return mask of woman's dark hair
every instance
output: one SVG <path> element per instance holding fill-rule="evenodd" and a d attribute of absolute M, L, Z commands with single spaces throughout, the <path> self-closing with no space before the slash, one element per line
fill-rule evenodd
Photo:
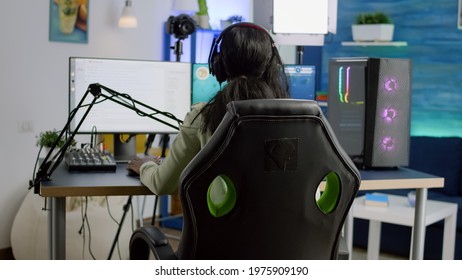
<path fill-rule="evenodd" d="M 224 35 L 221 42 L 219 55 L 225 72 L 228 78 L 227 83 L 207 104 L 202 111 L 204 123 L 201 129 L 203 133 L 209 131 L 213 133 L 218 126 L 226 112 L 226 106 L 229 102 L 237 100 L 277 98 L 288 98 L 289 96 L 287 77 L 284 72 L 284 66 L 277 50 L 267 32 L 250 26 L 239 26 L 229 30 Z"/>

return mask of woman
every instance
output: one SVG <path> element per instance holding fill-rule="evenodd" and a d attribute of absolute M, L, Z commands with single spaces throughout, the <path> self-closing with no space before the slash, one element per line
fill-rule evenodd
<path fill-rule="evenodd" d="M 142 182 L 154 193 L 158 195 L 172 194 L 178 190 L 180 174 L 186 166 L 208 141 L 218 126 L 226 112 L 226 105 L 231 101 L 252 99 L 275 98 L 289 98 L 288 84 L 281 59 L 272 39 L 265 29 L 252 23 L 237 23 L 224 30 L 212 45 L 209 58 L 210 73 L 215 76 L 220 83 L 227 81 L 226 85 L 218 92 L 214 98 L 207 103 L 198 103 L 193 105 L 191 111 L 186 116 L 178 134 L 171 146 L 168 154 L 161 165 L 158 158 L 136 158 L 129 163 L 127 168 L 139 174 Z"/>

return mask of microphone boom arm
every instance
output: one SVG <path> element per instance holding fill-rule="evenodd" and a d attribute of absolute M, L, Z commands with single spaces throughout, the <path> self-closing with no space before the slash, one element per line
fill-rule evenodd
<path fill-rule="evenodd" d="M 148 117 L 172 128 L 179 130 L 179 126 L 174 125 L 156 117 L 152 114 L 160 114 L 181 124 L 182 120 L 177 119 L 173 114 L 169 113 L 163 112 L 136 100 L 131 98 L 126 94 L 122 94 L 112 89 L 97 83 L 93 84 L 90 84 L 77 106 L 70 114 L 67 122 L 45 157 L 33 179 L 29 181 L 29 189 L 34 188 L 34 193 L 39 194 L 40 192 L 40 182 L 44 180 L 51 180 L 51 176 L 54 171 L 59 165 L 63 159 L 67 150 L 72 143 L 76 134 L 90 111 L 96 103 L 98 98 L 103 97 L 116 103 L 134 111 L 139 115 L 144 117 Z M 94 97 L 74 130 L 59 150 L 56 156 L 51 156 L 66 132 L 70 130 L 70 125 L 75 116 L 90 92 Z M 154 112 L 155 113 L 149 114 L 137 108 L 134 104 L 142 106 Z M 103 89 L 111 95 L 106 95 L 102 93 L 101 89 Z M 124 99 L 121 101 L 114 98 Z M 56 161 L 52 160 L 57 156 Z"/>

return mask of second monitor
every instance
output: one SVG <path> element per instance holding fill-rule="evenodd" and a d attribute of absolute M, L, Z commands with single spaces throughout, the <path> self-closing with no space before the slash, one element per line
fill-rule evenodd
<path fill-rule="evenodd" d="M 289 90 L 292 98 L 314 100 L 315 98 L 315 66 L 307 65 L 293 65 L 289 64 L 284 66 L 284 70 L 288 78 L 289 86 Z M 199 102 L 206 102 L 210 101 L 220 89 L 220 85 L 214 76 L 210 75 L 208 63 L 197 63 L 192 65 L 192 104 Z M 224 86 L 226 82 L 221 85 Z"/>

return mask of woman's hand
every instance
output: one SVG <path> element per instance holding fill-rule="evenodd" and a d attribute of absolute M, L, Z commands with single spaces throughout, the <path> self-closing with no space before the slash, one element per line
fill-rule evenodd
<path fill-rule="evenodd" d="M 154 162 L 158 164 L 160 164 L 160 157 L 156 156 L 147 156 L 142 158 L 138 157 L 137 157 L 129 161 L 127 166 L 127 170 L 134 172 L 137 174 L 140 174 L 140 169 L 141 165 L 147 162 Z"/>

